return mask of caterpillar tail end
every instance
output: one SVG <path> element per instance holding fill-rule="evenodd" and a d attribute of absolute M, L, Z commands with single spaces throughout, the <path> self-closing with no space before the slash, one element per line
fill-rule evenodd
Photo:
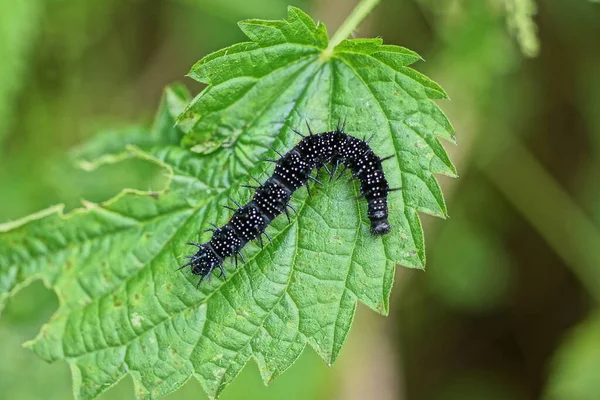
<path fill-rule="evenodd" d="M 389 233 L 391 230 L 391 226 L 387 220 L 380 220 L 376 221 L 372 221 L 371 226 L 371 233 L 376 236 L 380 236 Z"/>

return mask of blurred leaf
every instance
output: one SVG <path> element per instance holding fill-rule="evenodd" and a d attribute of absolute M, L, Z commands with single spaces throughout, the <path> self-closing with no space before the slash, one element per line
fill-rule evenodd
<path fill-rule="evenodd" d="M 433 388 L 434 394 L 429 397 L 433 400 L 479 400 L 483 399 L 488 400 L 526 400 L 528 397 L 524 390 L 516 386 L 508 379 L 502 377 L 502 373 L 491 373 L 486 371 L 476 370 L 460 374 L 450 372 L 447 377 L 444 383 Z"/>
<path fill-rule="evenodd" d="M 105 35 L 116 27 L 114 17 L 115 13 L 126 12 L 128 7 L 135 6 L 135 3 L 125 3 L 119 0 L 106 0 L 99 2 L 84 2 L 76 0 L 60 0 L 60 6 L 48 7 L 48 17 L 52 22 L 48 27 L 52 39 L 48 44 L 50 45 L 49 50 L 57 51 L 56 46 L 60 49 L 60 54 L 51 54 L 69 64 L 65 67 L 77 67 L 77 61 L 81 59 L 89 48 L 99 42 Z M 137 20 L 131 20 L 130 24 L 135 24 Z M 47 51 L 48 49 L 41 49 L 41 51 Z"/>
<path fill-rule="evenodd" d="M 582 114 L 586 125 L 589 144 L 589 149 L 591 156 L 587 161 L 586 167 L 582 169 L 580 175 L 575 178 L 579 180 L 578 185 L 579 190 L 582 195 L 583 204 L 590 214 L 597 226 L 600 226 L 600 202 L 597 201 L 600 196 L 600 134 L 600 115 L 597 111 L 597 104 L 600 104 L 600 75 L 594 72 L 600 67 L 600 58 L 597 58 L 595 62 L 586 63 L 585 67 L 578 75 L 578 92 L 582 94 L 578 99 L 578 108 Z"/>
<path fill-rule="evenodd" d="M 447 304 L 465 310 L 481 312 L 486 312 L 501 304 L 508 299 L 513 278 L 512 269 L 513 265 L 508 252 L 494 236 L 469 223 L 467 215 L 454 213 L 452 220 L 443 226 L 434 248 L 427 278 L 431 286 L 432 293 L 443 300 Z"/>
<path fill-rule="evenodd" d="M 286 2 L 282 0 L 254 0 L 250 1 L 242 0 L 231 0 L 227 1 L 211 0 L 175 0 L 173 1 L 188 5 L 190 7 L 196 7 L 207 13 L 224 17 L 234 20 L 251 16 L 260 10 L 262 15 L 270 17 L 276 17 L 277 12 L 281 7 L 285 6 Z"/>
<path fill-rule="evenodd" d="M 537 11 L 536 5 L 534 0 L 504 0 L 507 13 L 507 24 L 509 29 L 516 38 L 523 54 L 529 57 L 536 57 L 539 53 L 539 40 L 537 36 L 537 28 L 533 18 Z"/>
<path fill-rule="evenodd" d="M 406 66 L 420 58 L 408 49 L 383 45 L 380 39 L 345 40 L 328 55 L 326 29 L 296 8 L 290 8 L 287 21 L 248 20 L 239 25 L 254 42 L 235 45 L 206 57 L 193 67 L 191 76 L 210 84 L 182 114 L 179 132 L 170 123 L 173 113 L 187 103 L 185 93 L 169 89 L 154 127 L 155 147 L 145 141 L 143 130 L 111 140 L 97 139 L 78 153 L 83 157 L 98 156 L 87 160 L 89 168 L 135 156 L 163 167 L 169 179 L 164 190 L 149 193 L 127 189 L 110 201 L 64 215 L 58 206 L 0 228 L 0 301 L 37 278 L 56 291 L 61 305 L 56 313 L 28 346 L 47 361 L 66 360 L 72 368 L 76 396 L 91 399 L 130 373 L 138 398 L 156 398 L 172 392 L 194 375 L 210 397 L 217 396 L 253 357 L 266 384 L 293 364 L 308 342 L 329 365 L 335 360 L 349 331 L 358 299 L 380 313 L 387 313 L 395 266 L 422 267 L 425 261 L 423 240 L 417 210 L 445 217 L 446 207 L 433 173 L 456 174 L 437 137 L 453 140 L 455 134 L 445 116 L 430 99 L 446 97 L 440 86 Z M 229 214 L 220 207 L 229 195 L 239 197 L 242 176 L 268 173 L 254 161 L 267 152 L 266 147 L 276 139 L 287 146 L 297 140 L 289 128 L 298 127 L 305 116 L 320 130 L 333 126 L 338 118 L 348 117 L 351 133 L 364 135 L 383 130 L 372 143 L 377 153 L 393 152 L 398 156 L 386 171 L 392 183 L 405 189 L 389 199 L 394 233 L 381 238 L 369 235 L 364 205 L 356 203 L 357 187 L 334 181 L 312 199 L 299 194 L 298 217 L 291 225 L 279 217 L 269 229 L 274 242 L 263 250 L 253 243 L 245 248 L 248 265 L 235 269 L 230 263 L 227 281 L 216 277 L 196 290 L 197 277 L 174 269 L 191 250 L 185 244 L 188 240 L 202 241 L 199 232 L 214 220 L 225 221 Z M 183 132 L 185 142 L 200 154 L 169 144 Z M 246 190 L 239 201 L 249 200 Z"/>
<path fill-rule="evenodd" d="M 17 94 L 21 86 L 26 69 L 26 57 L 33 44 L 40 25 L 39 21 L 44 7 L 44 0 L 15 0 L 0 2 L 0 59 L 3 59 L 0 63 L 0 142 L 6 134 L 10 126 L 13 114 L 11 111 Z"/>
<path fill-rule="evenodd" d="M 100 133 L 82 145 L 71 151 L 71 158 L 83 168 L 87 170 L 92 169 L 104 162 L 108 163 L 119 161 L 120 157 L 130 155 L 126 148 L 132 145 L 142 149 L 162 144 L 166 145 L 179 143 L 184 133 L 174 125 L 176 117 L 182 112 L 189 102 L 191 98 L 187 88 L 179 83 L 168 86 L 165 90 L 152 128 L 136 126 Z"/>
<path fill-rule="evenodd" d="M 544 398 L 548 400 L 560 400 L 564 399 L 575 400 L 596 400 L 600 391 L 600 382 L 598 375 L 600 360 L 600 315 L 596 314 L 592 316 L 573 330 L 569 336 L 558 349 L 553 361 L 549 379 Z"/>
<path fill-rule="evenodd" d="M 20 400 L 42 399 L 49 400 L 63 400 L 71 395 L 68 370 L 64 365 L 56 365 L 50 366 L 38 358 L 32 353 L 20 346 L 25 337 L 22 331 L 13 325 L 5 326 L 0 325 L 0 341 L 2 348 L 2 359 L 10 362 L 0 362 L 0 392 L 3 399 Z"/>

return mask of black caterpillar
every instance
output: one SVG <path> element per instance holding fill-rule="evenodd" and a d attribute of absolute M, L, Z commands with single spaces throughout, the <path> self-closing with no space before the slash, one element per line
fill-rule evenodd
<path fill-rule="evenodd" d="M 332 178 L 336 173 L 339 165 L 343 164 L 344 168 L 340 175 L 348 168 L 361 183 L 361 197 L 365 197 L 368 202 L 368 216 L 370 220 L 372 235 L 382 235 L 388 233 L 391 227 L 388 221 L 387 194 L 395 189 L 390 189 L 382 168 L 382 162 L 393 157 L 380 158 L 370 148 L 369 143 L 372 137 L 365 141 L 346 134 L 343 126 L 338 125 L 336 130 L 314 135 L 307 123 L 308 130 L 310 134 L 306 136 L 294 130 L 302 139 L 295 147 L 284 155 L 273 149 L 282 158 L 278 160 L 266 159 L 276 164 L 273 174 L 264 184 L 253 178 L 260 186 L 245 186 L 256 190 L 252 200 L 243 207 L 233 200 L 238 208 L 225 207 L 235 212 L 228 223 L 221 227 L 211 224 L 215 228 L 206 230 L 213 232 L 211 240 L 203 244 L 190 242 L 189 244 L 198 247 L 197 253 L 187 257 L 189 261 L 178 269 L 191 266 L 191 273 L 202 276 L 197 286 L 216 269 L 220 270 L 222 276 L 226 276 L 222 265 L 225 258 L 234 256 L 237 265 L 237 254 L 246 262 L 240 251 L 249 241 L 256 239 L 263 245 L 261 233 L 271 240 L 265 230 L 269 223 L 280 214 L 285 212 L 289 222 L 288 208 L 296 212 L 289 202 L 293 192 L 306 184 L 308 190 L 308 180 L 322 183 L 310 175 L 313 169 L 324 167 Z M 327 162 L 334 166 L 331 171 L 327 166 Z"/>

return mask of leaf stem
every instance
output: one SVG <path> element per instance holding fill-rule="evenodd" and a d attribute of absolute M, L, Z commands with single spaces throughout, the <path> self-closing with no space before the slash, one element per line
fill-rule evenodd
<path fill-rule="evenodd" d="M 580 280 L 582 284 L 596 301 L 600 301 L 600 277 L 598 273 L 600 262 L 600 252 L 598 248 L 600 241 L 600 233 L 584 212 L 561 186 L 544 168 L 540 163 L 524 146 L 514 139 L 504 139 L 509 142 L 504 146 L 496 142 L 495 149 L 481 154 L 486 154 L 486 158 L 477 159 L 478 165 L 508 200 L 539 233 Z"/>
<path fill-rule="evenodd" d="M 329 42 L 328 47 L 324 50 L 323 54 L 325 58 L 329 58 L 333 52 L 334 48 L 350 35 L 358 26 L 362 21 L 374 8 L 381 0 L 361 0 L 342 24 L 335 33 Z"/>

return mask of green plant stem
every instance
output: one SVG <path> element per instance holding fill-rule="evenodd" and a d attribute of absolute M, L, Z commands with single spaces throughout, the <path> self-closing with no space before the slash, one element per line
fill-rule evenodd
<path fill-rule="evenodd" d="M 485 152 L 487 159 L 477 159 L 477 164 L 493 183 L 564 261 L 577 277 L 593 298 L 600 302 L 600 232 L 575 202 L 522 144 L 511 139 L 507 146 L 498 145 L 493 156 Z"/>
<path fill-rule="evenodd" d="M 362 0 L 353 10 L 350 14 L 337 30 L 331 39 L 327 48 L 324 52 L 327 55 L 331 55 L 335 47 L 345 39 L 350 36 L 362 21 L 374 8 L 381 0 Z"/>

